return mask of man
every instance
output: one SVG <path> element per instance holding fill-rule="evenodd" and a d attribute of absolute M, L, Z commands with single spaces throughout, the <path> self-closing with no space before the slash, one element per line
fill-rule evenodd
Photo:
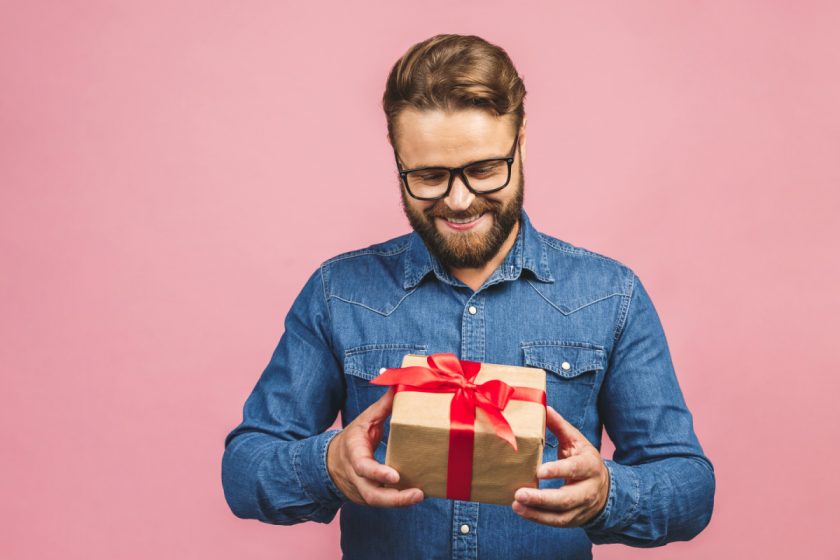
<path fill-rule="evenodd" d="M 591 558 L 592 543 L 620 543 L 645 548 L 693 538 L 710 522 L 715 483 L 712 465 L 703 452 L 676 378 L 662 326 L 650 298 L 635 273 L 622 263 L 537 231 L 523 207 L 526 148 L 525 88 L 505 51 L 475 36 L 440 35 L 413 46 L 391 69 L 383 101 L 400 181 L 403 208 L 414 232 L 325 260 L 311 275 L 286 316 L 284 335 L 244 407 L 244 421 L 227 436 L 221 472 L 226 498 L 236 516 L 287 525 L 306 521 L 331 522 L 340 507 L 341 543 L 345 558 Z M 418 488 L 398 490 L 383 484 L 396 482 L 400 474 L 383 463 L 394 391 L 368 382 L 386 368 L 398 368 L 405 353 L 426 354 L 449 351 L 466 360 L 537 367 L 547 371 L 547 435 L 539 489 L 520 489 L 509 507 L 426 497 Z M 616 446 L 612 460 L 600 456 L 602 425 Z M 340 409 L 343 429 L 329 429 Z"/>

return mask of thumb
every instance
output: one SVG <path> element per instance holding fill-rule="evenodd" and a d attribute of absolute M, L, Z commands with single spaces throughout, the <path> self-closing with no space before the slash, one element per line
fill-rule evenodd
<path fill-rule="evenodd" d="M 383 421 L 390 415 L 392 408 L 395 392 L 393 386 L 390 386 L 384 394 L 364 411 L 365 420 L 374 423 Z"/>
<path fill-rule="evenodd" d="M 551 406 L 547 406 L 546 425 L 549 430 L 556 435 L 561 448 L 575 448 L 588 442 L 581 432 L 564 418 Z"/>

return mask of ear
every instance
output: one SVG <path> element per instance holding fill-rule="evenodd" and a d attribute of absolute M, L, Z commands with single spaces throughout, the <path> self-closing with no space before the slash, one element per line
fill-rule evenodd
<path fill-rule="evenodd" d="M 527 115 L 523 117 L 523 121 L 520 129 L 519 140 L 521 155 L 521 159 L 523 163 L 526 161 L 526 133 Z"/>

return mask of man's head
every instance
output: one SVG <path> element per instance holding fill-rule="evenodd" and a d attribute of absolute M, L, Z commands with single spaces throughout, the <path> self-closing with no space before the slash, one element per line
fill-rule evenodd
<path fill-rule="evenodd" d="M 525 87 L 504 50 L 474 36 L 440 35 L 413 46 L 395 65 L 389 76 L 383 102 L 388 124 L 388 136 L 402 170 L 430 166 L 460 167 L 467 163 L 492 158 L 513 157 L 510 181 L 506 188 L 487 194 L 475 194 L 468 189 L 460 176 L 453 177 L 449 194 L 437 200 L 418 200 L 410 195 L 401 180 L 402 206 L 412 227 L 422 238 L 429 249 L 444 265 L 457 268 L 480 268 L 496 255 L 516 225 L 524 197 L 525 122 L 524 107 Z M 482 215 L 481 219 L 469 229 L 450 225 L 446 220 L 476 217 Z"/>

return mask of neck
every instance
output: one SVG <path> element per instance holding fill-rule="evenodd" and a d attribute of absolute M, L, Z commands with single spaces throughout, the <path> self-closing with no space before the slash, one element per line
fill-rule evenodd
<path fill-rule="evenodd" d="M 496 268 L 498 268 L 505 259 L 515 242 L 520 226 L 520 220 L 517 220 L 515 225 L 495 256 L 481 267 L 473 268 L 463 268 L 447 267 L 448 271 L 459 280 L 471 288 L 475 293 L 490 276 Z"/>

